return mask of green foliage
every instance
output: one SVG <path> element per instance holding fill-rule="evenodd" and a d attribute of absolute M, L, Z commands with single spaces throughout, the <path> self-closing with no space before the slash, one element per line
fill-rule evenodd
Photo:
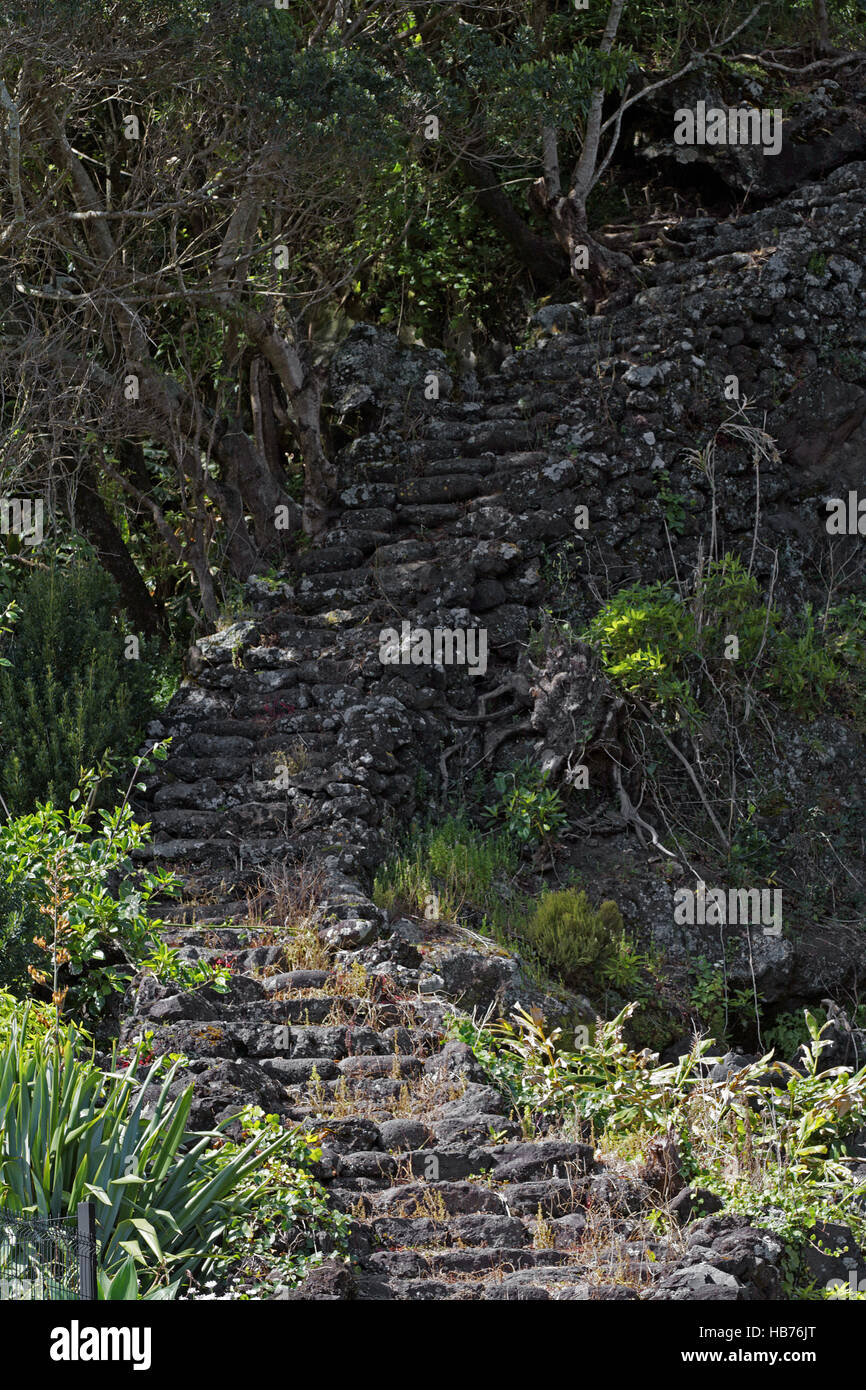
<path fill-rule="evenodd" d="M 707 1078 L 713 1039 L 696 1040 L 689 1054 L 663 1066 L 654 1052 L 630 1050 L 623 1040 L 623 1028 L 637 1006 L 631 1003 L 615 1018 L 599 1026 L 588 1044 L 575 1053 L 560 1047 L 561 1030 L 547 1031 L 541 1021 L 518 1008 L 509 1020 L 485 1030 L 463 1019 L 457 1031 L 473 1048 L 490 1078 L 507 1094 L 530 1127 L 554 1118 L 560 1126 L 572 1120 L 591 1120 L 603 1151 L 629 1139 L 662 1132 L 675 1138 L 683 1158 L 686 1180 L 721 1195 L 726 1209 L 779 1233 L 799 1249 L 807 1242 L 818 1219 L 852 1223 L 861 1240 L 866 1227 L 862 1211 L 864 1184 L 854 1177 L 845 1144 L 861 1125 L 866 1096 L 866 1068 L 821 1067 L 825 1025 L 804 1010 L 806 1037 L 796 1066 L 774 1061 L 772 1052 L 715 1082 Z M 795 1268 L 791 1294 L 804 1283 Z"/>
<path fill-rule="evenodd" d="M 542 844 L 554 837 L 567 823 L 567 817 L 559 790 L 549 785 L 549 774 L 527 758 L 510 770 L 497 773 L 493 782 L 500 799 L 486 808 L 486 813 L 492 821 L 503 823 L 507 833 L 522 844 Z"/>
<path fill-rule="evenodd" d="M 174 1300 L 181 1281 L 177 1280 L 170 1284 L 150 1289 L 145 1293 L 140 1291 L 138 1272 L 134 1258 L 130 1255 L 119 1266 L 113 1276 L 101 1270 L 97 1272 L 98 1300 L 105 1301 Z"/>
<path fill-rule="evenodd" d="M 826 705 L 832 694 L 842 684 L 843 672 L 817 629 L 811 605 L 807 604 L 804 611 L 804 620 L 801 632 L 795 635 L 782 631 L 777 635 L 772 661 L 765 682 L 765 687 L 776 693 L 782 702 L 800 716 L 806 717 L 817 712 Z"/>
<path fill-rule="evenodd" d="M 721 560 L 711 561 L 699 576 L 688 603 L 671 582 L 632 585 L 617 592 L 594 616 L 582 637 L 599 648 L 608 675 L 627 695 L 655 706 L 668 723 L 706 718 L 718 690 L 750 687 L 774 697 L 799 716 L 807 718 L 841 696 L 849 708 L 863 665 L 861 635 L 866 625 L 856 599 L 830 610 L 826 631 L 821 631 L 808 604 L 798 632 L 786 631 L 779 612 L 765 601 L 756 578 L 736 555 L 726 554 Z M 738 654 L 730 659 L 726 649 L 729 637 L 737 637 Z"/>
<path fill-rule="evenodd" d="M 732 882 L 745 886 L 758 877 L 771 879 L 776 852 L 767 833 L 755 820 L 759 808 L 752 802 L 748 802 L 744 810 L 740 809 L 740 819 L 730 846 L 728 861 Z"/>
<path fill-rule="evenodd" d="M 151 674 L 143 660 L 126 660 L 124 634 L 114 612 L 118 592 L 110 579 L 94 564 L 79 560 L 66 566 L 53 562 L 47 570 L 35 569 L 21 596 L 20 610 L 3 652 L 11 664 L 0 671 L 0 793 L 12 814 L 30 811 L 40 798 L 62 805 L 78 782 L 81 767 L 103 758 L 109 750 L 119 757 L 132 752 L 150 712 Z"/>
<path fill-rule="evenodd" d="M 112 810 L 92 810 L 92 795 L 98 776 L 92 773 L 82 784 L 92 794 L 82 803 L 77 788 L 66 812 L 44 803 L 33 813 L 0 825 L 0 861 L 5 867 L 5 878 L 0 881 L 0 898 L 14 905 L 0 925 L 12 947 L 4 974 L 5 981 L 20 995 L 31 981 L 48 990 L 60 1009 L 69 990 L 69 1003 L 80 1020 L 99 1020 L 111 995 L 123 990 L 136 970 L 149 967 L 163 979 L 187 985 L 207 984 L 224 988 L 221 972 L 184 962 L 159 939 L 159 921 L 149 916 L 148 907 L 156 895 L 174 891 L 174 877 L 161 869 L 153 872 L 134 869 L 132 855 L 145 842 L 148 827 L 136 822 L 126 801 Z M 30 933 L 37 921 L 41 928 L 42 971 L 34 968 Z"/>
<path fill-rule="evenodd" d="M 520 274 L 500 236 L 480 214 L 471 191 L 448 188 L 423 159 L 415 154 L 382 169 L 356 221 L 355 234 L 358 253 L 364 252 L 364 266 L 353 288 L 362 316 L 398 328 L 411 328 L 419 339 L 452 347 L 451 332 L 461 328 L 477 335 L 481 323 L 489 336 L 509 331 L 503 307 L 520 295 Z"/>
<path fill-rule="evenodd" d="M 772 1048 L 779 1056 L 788 1059 L 796 1055 L 809 1036 L 802 1010 L 781 1011 L 776 1017 L 774 1023 L 763 1030 L 765 1045 Z M 826 1023 L 826 1009 L 822 1008 L 813 1009 L 813 1016 L 820 1026 Z"/>
<path fill-rule="evenodd" d="M 699 957 L 694 964 L 695 979 L 691 990 L 691 1003 L 703 1025 L 716 1037 L 726 1037 L 732 1025 L 754 1022 L 755 1000 L 752 989 L 747 986 L 730 992 L 724 970 L 715 967 L 704 957 Z"/>
<path fill-rule="evenodd" d="M 585 987 L 607 971 L 616 970 L 616 962 L 623 963 L 619 953 L 624 932 L 622 916 L 614 901 L 605 901 L 595 910 L 584 891 L 572 888 L 561 891 L 544 891 L 533 912 L 518 926 L 519 937 L 526 941 L 556 977 L 575 987 Z"/>
<path fill-rule="evenodd" d="M 206 1270 L 213 1264 L 223 1235 L 250 1197 L 243 1185 L 264 1162 L 299 1145 L 291 1131 L 269 1138 L 263 1146 L 258 1136 L 225 1156 L 217 1133 L 190 1135 L 186 1128 L 193 1092 L 191 1085 L 173 1099 L 169 1096 L 179 1066 L 156 1061 L 136 1084 L 137 1068 L 105 1074 L 86 1056 L 80 1038 L 71 1029 L 61 1047 L 49 1036 L 23 1046 L 21 1035 L 27 1020 L 16 1027 L 0 1053 L 0 1203 L 13 1213 L 64 1216 L 83 1199 L 94 1201 L 102 1270 L 112 1279 L 131 1255 L 146 1289 L 170 1283 L 190 1271 Z"/>
<path fill-rule="evenodd" d="M 724 643 L 728 634 L 736 634 L 739 644 L 739 661 L 748 666 L 758 660 L 763 646 L 775 639 L 780 621 L 778 613 L 763 603 L 757 578 L 746 570 L 741 557 L 727 552 L 721 560 L 710 563 L 697 584 L 694 605 L 701 618 L 700 650 L 705 659 L 712 662 L 714 671 L 721 673 L 732 668 L 724 657 Z"/>
<path fill-rule="evenodd" d="M 670 476 L 667 469 L 661 469 L 658 474 L 658 498 L 662 508 L 668 528 L 674 535 L 682 535 L 685 527 L 687 500 L 683 495 L 674 491 L 670 485 Z"/>
<path fill-rule="evenodd" d="M 39 912 L 38 906 L 28 894 L 20 881 L 0 880 L 0 988 L 12 988 L 20 991 L 28 977 L 28 966 L 35 966 L 40 958 L 39 948 L 34 945 L 34 936 L 43 928 L 43 920 Z"/>
<path fill-rule="evenodd" d="M 604 982 L 620 994 L 634 996 L 636 992 L 644 988 L 644 972 L 653 964 L 650 956 L 637 950 L 624 931 L 618 934 L 615 929 L 611 931 L 611 949 L 603 955 L 600 965 L 600 974 Z"/>
<path fill-rule="evenodd" d="M 228 1140 L 220 1152 L 219 1163 L 236 1163 L 245 1143 L 253 1143 L 262 1163 L 237 1185 L 238 1202 L 222 1241 L 220 1268 L 228 1271 L 221 1280 L 231 1295 L 243 1300 L 271 1297 L 284 1288 L 296 1286 L 323 1258 L 348 1258 L 349 1217 L 333 1209 L 321 1184 L 305 1168 L 321 1156 L 321 1149 L 296 1135 L 290 1149 L 275 1146 L 281 1132 L 278 1117 L 265 1115 L 259 1108 L 249 1107 L 241 1113 L 242 1141 Z"/>
<path fill-rule="evenodd" d="M 453 922 L 467 905 L 492 915 L 501 907 L 503 884 L 517 870 L 517 855 L 510 837 L 504 832 L 485 834 L 470 824 L 463 814 L 448 816 L 435 825 L 412 827 L 404 849 L 377 871 L 373 893 L 376 905 L 390 909 L 398 905 L 407 910 Z"/>
<path fill-rule="evenodd" d="M 14 1032 L 17 1036 L 20 1046 L 26 1053 L 49 1034 L 65 1037 L 67 1032 L 62 1028 L 58 1034 L 55 1011 L 48 1005 L 38 1001 L 23 1002 L 8 992 L 0 988 L 0 1052 L 10 1044 Z"/>
<path fill-rule="evenodd" d="M 659 581 L 649 585 L 632 585 L 618 591 L 590 622 L 584 639 L 599 647 L 608 676 L 628 694 L 659 703 L 665 712 L 683 708 L 695 713 L 696 708 L 685 670 L 686 659 L 697 650 L 697 633 L 693 615 L 670 584 Z"/>

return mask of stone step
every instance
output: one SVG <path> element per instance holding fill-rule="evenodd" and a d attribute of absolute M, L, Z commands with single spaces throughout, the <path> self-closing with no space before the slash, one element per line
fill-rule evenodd
<path fill-rule="evenodd" d="M 459 1180 L 443 1179 L 432 1184 L 423 1182 L 407 1183 L 382 1190 L 365 1197 L 363 1205 L 368 1211 L 378 1215 L 387 1215 L 415 1217 L 427 1214 L 430 1203 L 434 1203 L 435 1210 L 449 1216 L 460 1216 L 480 1213 L 509 1216 L 505 1200 L 498 1190 L 483 1184 Z"/>
<path fill-rule="evenodd" d="M 291 844 L 283 837 L 246 840 L 242 844 L 235 838 L 215 836 L 201 839 L 187 838 L 157 839 L 133 852 L 134 861 L 194 866 L 220 864 L 230 875 L 233 863 L 239 873 L 248 868 L 280 863 L 285 857 L 291 860 Z"/>
<path fill-rule="evenodd" d="M 495 1214 L 476 1213 L 455 1217 L 449 1220 L 432 1218 L 378 1217 L 369 1222 L 371 1231 L 381 1242 L 402 1247 L 430 1247 L 442 1249 L 456 1245 L 473 1247 L 512 1248 L 523 1246 L 530 1242 L 530 1234 L 525 1225 L 516 1218 Z"/>
<path fill-rule="evenodd" d="M 189 929 L 191 936 L 198 930 L 209 930 L 214 927 L 234 931 L 244 931 L 245 927 L 237 924 L 239 919 L 247 920 L 250 910 L 250 904 L 248 898 L 236 898 L 205 906 L 197 900 L 187 901 L 169 901 L 157 904 L 157 909 L 160 920 L 169 923 L 175 923 L 182 929 Z M 192 921 L 187 919 L 192 913 Z"/>
<path fill-rule="evenodd" d="M 275 793 L 274 802 L 252 801 L 212 811 L 194 812 L 187 808 L 167 807 L 156 807 L 151 811 L 149 819 L 154 833 L 162 831 L 171 836 L 186 831 L 203 836 L 208 833 L 219 836 L 230 832 L 249 831 L 287 833 L 292 822 L 292 815 L 286 803 L 285 789 L 281 801 Z"/>
<path fill-rule="evenodd" d="M 548 1265 L 557 1252 L 536 1252 L 524 1246 L 488 1249 L 484 1247 L 425 1252 L 409 1250 L 379 1251 L 372 1253 L 366 1262 L 367 1268 L 386 1277 L 417 1279 L 422 1277 L 472 1274 L 481 1275 L 497 1270 L 511 1271 L 534 1268 L 539 1265 Z M 567 1255 L 563 1252 L 563 1263 L 567 1262 Z"/>

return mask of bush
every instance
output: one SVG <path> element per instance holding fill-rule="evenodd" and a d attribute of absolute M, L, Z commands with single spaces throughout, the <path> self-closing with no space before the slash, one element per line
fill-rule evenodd
<path fill-rule="evenodd" d="M 700 610 L 702 626 L 700 648 L 706 659 L 713 661 L 715 671 L 720 674 L 731 670 L 731 663 L 724 659 L 724 645 L 727 634 L 736 634 L 739 642 L 739 660 L 748 666 L 759 659 L 763 649 L 772 649 L 779 630 L 780 615 L 772 607 L 768 610 L 761 596 L 757 579 L 746 570 L 739 555 L 727 553 L 721 561 L 710 561 L 697 588 L 694 603 Z"/>
<path fill-rule="evenodd" d="M 213 1264 L 225 1231 L 251 1198 L 247 1178 L 276 1154 L 307 1152 L 304 1143 L 291 1132 L 269 1135 L 264 1143 L 259 1135 L 224 1155 L 218 1132 L 192 1135 L 185 1130 L 193 1093 L 192 1084 L 173 1099 L 169 1095 L 180 1063 L 155 1062 L 137 1084 L 138 1067 L 105 1075 L 87 1055 L 74 1029 L 68 1031 L 60 1047 L 49 1034 L 24 1046 L 25 1014 L 0 1053 L 0 1204 L 15 1214 L 63 1217 L 85 1199 L 94 1200 L 102 1268 L 112 1276 L 130 1254 L 151 1285 Z M 150 1098 L 145 1114 L 145 1090 Z"/>
<path fill-rule="evenodd" d="M 817 632 L 811 605 L 805 608 L 803 630 L 797 637 L 780 631 L 775 645 L 774 660 L 765 682 L 767 689 L 775 692 L 785 705 L 804 718 L 817 713 L 827 704 L 832 693 L 840 687 L 844 680 L 844 672 Z"/>
<path fill-rule="evenodd" d="M 586 987 L 614 960 L 617 946 L 623 935 L 623 922 L 621 914 L 615 903 L 607 900 L 594 910 L 584 890 L 566 889 L 542 894 L 533 913 L 521 924 L 520 933 L 549 969 L 565 983 L 578 987 Z"/>
<path fill-rule="evenodd" d="M 149 715 L 152 675 L 143 660 L 125 659 L 125 638 L 116 614 L 117 590 L 112 580 L 93 562 L 78 558 L 65 565 L 56 561 L 32 574 L 20 598 L 20 609 L 10 636 L 5 639 L 4 654 L 9 663 L 0 673 L 0 792 L 11 814 L 30 811 L 39 799 L 63 805 L 79 779 L 80 768 L 101 760 L 109 749 L 119 758 L 132 753 Z"/>
<path fill-rule="evenodd" d="M 804 718 L 839 700 L 856 711 L 856 686 L 862 679 L 862 636 L 866 623 L 855 599 L 829 610 L 826 633 L 820 630 L 808 605 L 799 632 L 785 630 L 779 612 L 767 603 L 754 576 L 748 573 L 739 557 L 729 553 L 709 563 L 697 580 L 694 592 L 686 603 L 671 582 L 629 586 L 616 593 L 593 618 L 582 638 L 599 648 L 607 675 L 627 695 L 656 705 L 667 721 L 707 717 L 712 692 L 747 675 L 753 688 L 764 691 Z M 734 634 L 740 643 L 737 660 L 726 660 L 726 640 Z"/>
<path fill-rule="evenodd" d="M 233 1213 L 222 1242 L 219 1284 L 228 1297 L 242 1300 L 267 1298 L 301 1282 L 313 1267 L 330 1257 L 346 1259 L 351 1221 L 346 1214 L 334 1210 L 322 1185 L 302 1166 L 321 1157 L 321 1149 L 311 1147 L 297 1135 L 290 1150 L 272 1145 L 281 1132 L 278 1116 L 266 1115 L 257 1107 L 249 1107 L 237 1117 L 242 1132 L 240 1141 L 228 1140 L 220 1151 L 219 1162 L 226 1164 L 234 1162 L 245 1144 L 252 1140 L 263 1160 L 259 1168 L 249 1171 L 237 1188 L 241 1202 Z"/>
<path fill-rule="evenodd" d="M 567 825 L 567 817 L 559 790 L 549 785 L 549 773 L 526 759 L 510 770 L 497 773 L 494 779 L 494 785 L 500 800 L 484 809 L 489 819 L 503 823 L 508 834 L 521 843 L 544 844 Z"/>
<path fill-rule="evenodd" d="M 51 1006 L 35 1001 L 24 1003 L 7 991 L 0 989 L 0 1054 L 10 1045 L 13 1036 L 17 1036 L 21 1047 L 27 1051 L 50 1032 L 57 1036 L 55 1011 Z M 65 1031 L 61 1029 L 59 1036 L 65 1036 Z"/>
<path fill-rule="evenodd" d="M 20 992 L 28 978 L 28 966 L 36 966 L 40 961 L 40 952 L 33 939 L 43 927 L 44 923 L 37 907 L 24 891 L 21 883 L 0 881 L 0 990 L 7 988 Z"/>
<path fill-rule="evenodd" d="M 651 585 L 634 585 L 620 590 L 593 618 L 584 639 L 600 648 L 607 673 L 613 681 L 629 694 L 673 707 L 680 706 L 694 711 L 695 706 L 684 668 L 685 659 L 696 651 L 697 635 L 693 615 L 670 585 L 659 582 Z"/>
<path fill-rule="evenodd" d="M 0 943 L 5 929 L 11 952 L 2 961 L 4 982 L 18 995 L 36 985 L 53 997 L 60 1010 L 69 991 L 68 1005 L 80 1020 L 95 1021 L 103 1015 L 110 995 L 123 991 L 136 971 L 147 967 L 163 980 L 176 980 L 185 985 L 207 984 L 224 989 L 223 971 L 184 961 L 160 939 L 160 921 L 147 915 L 153 897 L 175 890 L 174 876 L 163 870 L 133 870 L 132 854 L 143 844 L 148 827 L 137 823 L 126 801 L 112 811 L 89 809 L 97 778 L 93 773 L 83 779 L 84 797 L 75 789 L 67 812 L 47 804 L 0 827 L 0 863 L 7 867 L 5 880 L 0 879 L 0 903 L 12 904 L 4 917 L 0 910 Z M 39 946 L 33 946 L 34 929 L 38 924 Z M 155 757 L 164 754 L 164 747 L 156 746 Z"/>
<path fill-rule="evenodd" d="M 656 1135 L 673 1139 L 681 1155 L 684 1184 L 706 1188 L 720 1197 L 725 1211 L 782 1235 L 790 1250 L 788 1298 L 837 1297 L 836 1289 L 813 1290 L 809 1266 L 798 1257 L 818 1236 L 819 1222 L 851 1225 L 856 1245 L 866 1240 L 863 1200 L 866 1187 L 857 1175 L 856 1140 L 866 1102 L 866 1068 L 821 1067 L 827 1027 L 805 1010 L 805 1037 L 796 1066 L 774 1061 L 770 1052 L 713 1082 L 707 1073 L 716 1056 L 712 1039 L 695 1039 L 689 1054 L 662 1066 L 656 1053 L 631 1049 L 624 1040 L 624 1027 L 637 1007 L 633 1002 L 610 1021 L 599 1025 L 590 1041 L 577 1052 L 563 1047 L 559 1028 L 548 1033 L 540 1020 L 517 1008 L 510 1019 L 485 1030 L 469 1019 L 460 1020 L 458 1033 L 474 1050 L 490 1080 L 508 1096 L 530 1130 L 553 1121 L 580 1129 L 590 1123 L 603 1157 L 633 1158 Z M 653 1212 L 649 1219 L 668 1220 L 666 1214 Z"/>

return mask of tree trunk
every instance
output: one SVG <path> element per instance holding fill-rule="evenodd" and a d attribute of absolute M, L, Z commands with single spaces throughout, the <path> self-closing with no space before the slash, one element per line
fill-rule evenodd
<path fill-rule="evenodd" d="M 634 264 L 629 256 L 613 249 L 596 240 L 588 231 L 585 206 L 571 194 L 550 200 L 548 207 L 553 231 L 568 260 L 571 276 L 586 286 L 586 298 L 593 306 L 609 293 L 611 281 L 624 286 L 632 285 L 635 280 Z"/>
<path fill-rule="evenodd" d="M 461 162 L 463 170 L 475 190 L 478 206 L 503 235 L 515 252 L 521 262 L 531 273 L 538 287 L 543 290 L 551 290 L 569 275 L 569 264 L 554 240 L 536 234 L 521 216 L 501 186 L 493 168 L 482 159 L 475 156 L 466 156 Z"/>
<path fill-rule="evenodd" d="M 337 472 L 325 452 L 321 437 L 321 413 L 322 383 L 312 369 L 307 374 L 303 389 L 293 397 L 292 403 L 296 418 L 305 475 L 305 490 L 303 510 L 303 524 L 305 533 L 313 537 L 320 535 L 327 527 L 329 504 L 337 490 Z"/>
<path fill-rule="evenodd" d="M 111 518 L 99 493 L 96 475 L 88 462 L 82 461 L 78 467 L 77 484 L 71 494 L 75 524 L 92 544 L 101 563 L 118 585 L 123 605 L 136 627 L 142 632 L 152 636 L 164 636 L 167 628 L 165 611 L 151 596 L 128 551 L 121 535 Z"/>
<path fill-rule="evenodd" d="M 817 32 L 817 49 L 820 56 L 828 51 L 830 45 L 829 20 L 826 0 L 813 0 L 813 9 Z"/>
<path fill-rule="evenodd" d="M 249 437 L 241 428 L 228 426 L 215 442 L 214 455 L 220 463 L 227 486 L 224 491 L 234 490 L 241 504 L 232 508 L 230 543 L 234 541 L 233 565 L 239 577 L 244 578 L 251 573 L 261 555 L 275 555 L 285 534 L 276 529 L 276 508 L 282 504 L 291 508 L 296 505 L 267 469 L 265 462 Z M 255 546 L 248 535 L 244 518 L 245 511 L 252 517 L 255 540 Z"/>

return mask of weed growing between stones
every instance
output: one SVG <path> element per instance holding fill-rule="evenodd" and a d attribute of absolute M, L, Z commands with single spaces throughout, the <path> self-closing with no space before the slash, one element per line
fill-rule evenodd
<path fill-rule="evenodd" d="M 510 1020 L 485 1029 L 464 1019 L 457 1026 L 458 1034 L 470 1041 L 487 1074 L 518 1109 L 529 1109 L 539 1122 L 564 1127 L 590 1124 L 598 1154 L 605 1162 L 646 1160 L 638 1176 L 672 1196 L 686 1186 L 704 1194 L 705 1205 L 717 1198 L 724 1208 L 784 1237 L 796 1256 L 788 1265 L 788 1297 L 829 1297 L 828 1290 L 812 1287 L 806 1254 L 826 1223 L 846 1222 L 860 1243 L 866 1231 L 866 1184 L 853 1142 L 866 1096 L 866 1067 L 822 1067 L 827 1027 L 805 1010 L 808 1040 L 802 1045 L 797 1067 L 775 1060 L 772 1051 L 754 1062 L 723 1064 L 712 1055 L 713 1039 L 695 1039 L 690 1053 L 670 1065 L 660 1065 L 657 1053 L 630 1050 L 623 1039 L 623 1026 L 634 1004 L 615 1019 L 598 1027 L 592 1040 L 577 1052 L 560 1049 L 560 1030 L 548 1033 L 538 1020 L 518 1009 Z M 672 1229 L 673 1218 L 663 1202 L 657 1207 L 656 1229 Z M 661 1178 L 650 1157 L 655 1151 L 664 1152 L 669 1178 Z"/>
<path fill-rule="evenodd" d="M 454 920 L 468 904 L 492 915 L 500 909 L 503 882 L 507 882 L 516 873 L 518 856 L 513 842 L 505 831 L 486 834 L 472 825 L 465 814 L 457 813 L 427 827 L 417 827 L 411 831 L 405 853 L 389 860 L 378 872 L 374 884 L 374 900 L 379 907 L 420 913 L 430 920 Z"/>

